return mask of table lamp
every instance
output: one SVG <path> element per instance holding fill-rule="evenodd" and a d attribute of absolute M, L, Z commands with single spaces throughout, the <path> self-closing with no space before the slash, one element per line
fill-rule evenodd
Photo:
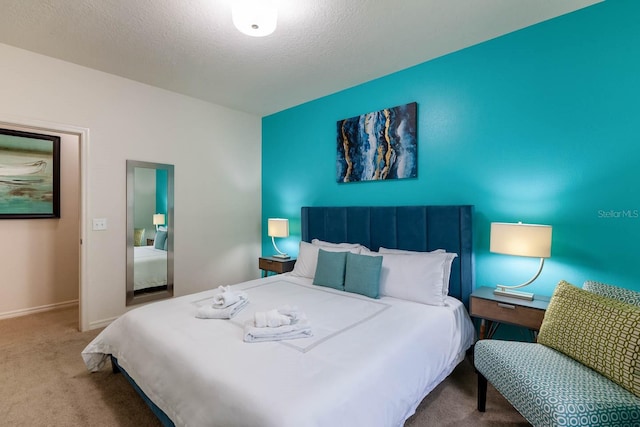
<path fill-rule="evenodd" d="M 523 299 L 530 301 L 534 299 L 533 293 L 519 291 L 513 290 L 524 287 L 535 281 L 540 274 L 544 264 L 544 259 L 550 257 L 551 249 L 552 227 L 548 225 L 543 225 L 516 223 L 500 223 L 496 222 L 491 224 L 490 239 L 490 252 L 511 255 L 529 257 L 540 257 L 540 264 L 537 272 L 528 282 L 513 286 L 497 285 L 493 294 Z"/>
<path fill-rule="evenodd" d="M 159 226 L 165 224 L 165 214 L 154 214 L 153 217 L 153 225 L 155 225 L 156 229 L 157 232 L 159 227 Z"/>
<path fill-rule="evenodd" d="M 288 219 L 276 218 L 268 218 L 268 236 L 272 237 L 272 242 L 277 254 L 272 256 L 278 258 L 287 259 L 291 258 L 287 254 L 280 251 L 277 246 L 275 242 L 275 237 L 289 237 L 289 224 Z"/>

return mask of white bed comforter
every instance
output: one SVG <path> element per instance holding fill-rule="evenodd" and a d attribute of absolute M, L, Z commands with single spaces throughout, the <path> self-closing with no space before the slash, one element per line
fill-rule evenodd
<path fill-rule="evenodd" d="M 138 246 L 134 248 L 134 290 L 138 290 L 147 288 L 167 285 L 167 251 L 157 249 L 153 246 Z"/>
<path fill-rule="evenodd" d="M 197 426 L 259 426 L 263 427 L 312 426 L 400 426 L 411 415 L 424 397 L 454 369 L 474 340 L 474 328 L 467 313 L 460 301 L 447 297 L 447 307 L 436 307 L 385 297 L 378 300 L 312 285 L 310 280 L 284 274 L 235 285 L 234 289 L 244 289 L 249 295 L 249 305 L 232 320 L 198 319 L 194 316 L 199 305 L 210 303 L 214 290 L 146 305 L 126 313 L 101 332 L 85 349 L 82 355 L 89 370 L 99 370 L 111 353 L 146 394 L 178 425 Z M 242 325 L 257 312 L 285 305 L 294 305 L 307 314 L 315 336 L 298 340 L 258 343 L 244 343 Z"/>

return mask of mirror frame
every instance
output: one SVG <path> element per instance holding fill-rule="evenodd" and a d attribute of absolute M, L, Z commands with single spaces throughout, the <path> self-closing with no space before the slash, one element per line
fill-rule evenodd
<path fill-rule="evenodd" d="M 173 297 L 174 291 L 174 256 L 173 252 L 174 242 L 174 223 L 174 165 L 132 160 L 126 160 L 126 167 L 127 204 L 126 221 L 126 306 L 144 303 Z M 167 216 L 166 220 L 167 234 L 167 289 L 155 292 L 146 293 L 139 295 L 134 295 L 134 220 L 135 168 L 142 168 L 166 170 L 168 179 L 167 186 Z"/>

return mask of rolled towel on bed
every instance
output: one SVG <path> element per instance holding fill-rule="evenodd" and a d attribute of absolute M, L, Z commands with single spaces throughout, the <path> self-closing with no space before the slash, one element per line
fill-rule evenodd
<path fill-rule="evenodd" d="M 198 308 L 196 314 L 196 318 L 207 319 L 231 319 L 248 304 L 249 300 L 245 298 L 240 300 L 234 304 L 223 308 L 217 308 L 210 305 L 206 305 Z"/>
<path fill-rule="evenodd" d="M 256 312 L 254 315 L 254 326 L 258 328 L 262 328 L 267 327 L 272 328 L 292 324 L 292 318 L 279 312 L 277 308 L 269 311 L 263 312 Z"/>
<path fill-rule="evenodd" d="M 298 306 L 293 306 L 285 305 L 278 308 L 278 312 L 282 315 L 284 315 L 288 317 L 292 320 L 292 323 L 300 319 L 306 319 L 306 315 L 303 312 L 299 311 Z"/>
<path fill-rule="evenodd" d="M 242 291 L 236 291 L 232 290 L 230 286 L 219 286 L 218 291 L 213 297 L 213 308 L 223 309 L 237 303 L 238 302 L 243 299 L 246 300 L 247 296 L 246 292 Z"/>
<path fill-rule="evenodd" d="M 301 319 L 292 324 L 275 327 L 256 327 L 253 321 L 246 322 L 244 328 L 244 341 L 249 343 L 271 341 L 275 341 L 295 339 L 311 337 L 313 335 L 309 321 L 305 319 Z"/>
<path fill-rule="evenodd" d="M 263 312 L 256 312 L 254 315 L 254 326 L 259 328 L 266 327 L 273 328 L 294 323 L 300 319 L 305 319 L 304 313 L 300 313 L 296 306 L 292 306 L 286 305 L 279 308 Z"/>

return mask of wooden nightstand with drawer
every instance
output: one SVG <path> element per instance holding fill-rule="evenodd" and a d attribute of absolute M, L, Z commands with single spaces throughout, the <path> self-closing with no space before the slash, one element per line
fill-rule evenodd
<path fill-rule="evenodd" d="M 288 272 L 293 270 L 296 260 L 292 258 L 286 259 L 279 258 L 275 257 L 259 257 L 259 269 L 262 270 L 262 276 L 266 277 L 270 271 L 277 274 Z"/>
<path fill-rule="evenodd" d="M 487 338 L 491 338 L 496 331 L 499 325 L 503 323 L 527 328 L 533 332 L 534 339 L 542 323 L 550 298 L 546 296 L 535 295 L 533 301 L 529 301 L 495 295 L 492 287 L 480 287 L 471 294 L 470 303 L 470 315 L 481 319 L 480 332 L 480 339 Z"/>

